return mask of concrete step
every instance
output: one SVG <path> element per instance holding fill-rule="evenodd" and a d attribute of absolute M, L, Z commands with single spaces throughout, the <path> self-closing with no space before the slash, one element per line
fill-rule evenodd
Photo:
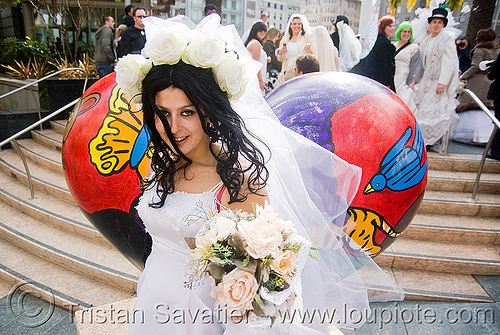
<path fill-rule="evenodd" d="M 68 232 L 43 223 L 0 202 L 0 210 L 9 220 L 0 219 L 0 235 L 5 239 L 38 256 L 81 274 L 108 284 L 120 287 L 133 293 L 137 282 L 140 271 L 127 260 L 112 246 L 76 236 Z"/>
<path fill-rule="evenodd" d="M 104 243 L 108 243 L 106 239 L 91 225 L 77 206 L 61 200 L 42 192 L 37 192 L 35 198 L 29 200 L 29 190 L 27 186 L 3 173 L 0 173 L 0 200 L 7 204 L 24 213 L 45 223 L 52 225 L 58 229 L 67 231 L 75 235 Z"/>
<path fill-rule="evenodd" d="M 22 151 L 26 158 L 32 161 L 53 171 L 61 174 L 63 173 L 61 152 L 56 151 L 52 150 L 41 144 L 32 139 L 19 140 L 18 143 Z"/>
<path fill-rule="evenodd" d="M 447 171 L 429 170 L 426 190 L 443 191 L 464 192 L 472 194 L 476 177 L 476 172 Z M 500 174 L 496 173 L 483 173 L 480 178 L 478 190 L 479 193 L 489 193 L 500 194 Z"/>
<path fill-rule="evenodd" d="M 44 166 L 34 163 L 28 163 L 29 170 L 31 175 L 33 185 L 36 190 L 52 195 L 58 198 L 74 204 L 77 204 L 68 189 L 64 178 L 60 173 L 52 171 Z M 28 181 L 27 174 L 20 156 L 12 150 L 4 150 L 0 152 L 0 169 L 2 170 L 7 174 L 28 185 Z"/>
<path fill-rule="evenodd" d="M 51 128 L 62 135 L 64 132 L 67 124 L 67 120 L 55 120 L 50 122 Z"/>
<path fill-rule="evenodd" d="M 481 159 L 481 155 L 459 154 L 453 154 L 443 155 L 433 152 L 427 152 L 429 170 L 452 171 L 473 172 L 477 172 L 479 167 L 479 163 Z M 500 162 L 492 159 L 487 159 L 482 173 L 500 173 Z"/>
<path fill-rule="evenodd" d="M 99 281 L 77 273 L 66 268 L 39 257 L 0 237 L 0 279 L 9 283 L 13 286 L 22 283 L 28 283 L 32 284 L 35 290 L 42 294 L 42 299 L 49 301 L 53 300 L 60 307 L 71 310 L 75 310 L 108 303 L 119 300 L 124 300 L 130 298 L 133 294 L 129 291 L 123 289 L 113 285 L 108 285 Z"/>
<path fill-rule="evenodd" d="M 482 302 L 494 302 L 488 294 L 474 278 L 473 276 L 466 274 L 449 273 L 396 268 L 384 268 L 384 271 L 389 274 L 394 281 L 404 289 L 405 293 L 405 300 L 449 301 Z"/>
<path fill-rule="evenodd" d="M 492 245 L 500 245 L 500 219 L 492 217 L 475 217 L 440 214 L 417 214 L 412 222 L 407 229 L 403 232 L 405 238 L 412 239 L 449 242 L 473 244 Z"/>
<path fill-rule="evenodd" d="M 475 275 L 500 275 L 500 245 L 478 245 L 463 243 L 416 240 L 400 236 L 394 243 L 381 254 L 374 259 L 380 266 L 389 267 L 396 269 L 408 269 L 435 272 Z"/>
<path fill-rule="evenodd" d="M 470 198 L 472 194 L 443 191 L 434 191 L 430 190 L 425 192 L 424 199 L 418 211 L 419 214 L 449 214 L 467 216 L 496 217 L 496 218 L 500 217 L 500 194 L 478 194 L 475 200 Z"/>
<path fill-rule="evenodd" d="M 61 153 L 62 149 L 62 135 L 58 132 L 52 129 L 46 129 L 44 130 L 34 130 L 31 132 L 33 139 L 42 144 Z"/>

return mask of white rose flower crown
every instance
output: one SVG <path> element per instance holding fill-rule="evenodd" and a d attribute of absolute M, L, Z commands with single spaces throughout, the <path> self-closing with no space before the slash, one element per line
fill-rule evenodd
<path fill-rule="evenodd" d="M 211 68 L 215 79 L 221 89 L 228 94 L 228 98 L 232 101 L 236 101 L 245 91 L 248 80 L 244 62 L 231 41 L 226 39 L 231 35 L 225 27 L 220 27 L 220 20 L 218 16 L 202 21 L 203 25 L 193 29 L 189 28 L 185 17 L 166 20 L 152 17 L 144 19 L 147 41 L 141 55 L 137 54 L 129 54 L 119 59 L 116 68 L 116 82 L 130 99 L 142 93 L 142 81 L 153 66 L 165 64 L 170 65 L 176 65 L 181 59 L 184 63 L 203 68 Z"/>

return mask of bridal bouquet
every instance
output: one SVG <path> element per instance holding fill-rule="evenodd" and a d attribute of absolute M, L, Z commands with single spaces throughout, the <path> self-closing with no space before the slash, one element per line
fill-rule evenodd
<path fill-rule="evenodd" d="M 308 254 L 312 257 L 317 258 L 313 251 L 317 249 L 309 241 L 297 234 L 292 222 L 280 219 L 266 200 L 265 206 L 255 205 L 253 213 L 239 211 L 235 213 L 229 211 L 221 212 L 206 223 L 192 243 L 192 269 L 191 280 L 201 279 L 206 273 L 211 278 L 212 288 L 211 295 L 218 300 L 220 306 L 228 312 L 230 316 L 245 318 L 250 311 L 261 317 L 271 317 L 272 323 L 282 310 L 292 307 L 296 297 L 295 286 Z"/>

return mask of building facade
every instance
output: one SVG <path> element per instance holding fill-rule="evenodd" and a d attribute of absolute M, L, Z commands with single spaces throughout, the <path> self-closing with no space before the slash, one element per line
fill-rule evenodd
<path fill-rule="evenodd" d="M 338 15 L 345 15 L 349 20 L 349 25 L 355 33 L 358 33 L 360 25 L 360 20 L 361 0 L 301 0 L 301 11 L 308 19 L 311 25 L 314 26 L 323 25 L 331 32 L 333 28 L 332 20 L 334 22 Z"/>

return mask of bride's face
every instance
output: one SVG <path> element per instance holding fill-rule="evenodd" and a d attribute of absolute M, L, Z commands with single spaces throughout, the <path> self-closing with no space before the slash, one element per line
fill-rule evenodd
<path fill-rule="evenodd" d="M 300 19 L 298 18 L 294 18 L 291 23 L 290 26 L 292 30 L 294 36 L 299 34 L 301 32 L 302 28 L 302 24 Z"/>
<path fill-rule="evenodd" d="M 192 160 L 203 159 L 205 154 L 209 153 L 210 138 L 204 131 L 198 114 L 195 107 L 182 90 L 174 87 L 170 87 L 157 93 L 155 97 L 155 103 L 159 110 L 165 117 L 168 122 L 175 142 L 179 149 L 184 155 Z M 173 149 L 164 126 L 159 117 L 155 115 L 155 126 L 162 139 Z"/>

